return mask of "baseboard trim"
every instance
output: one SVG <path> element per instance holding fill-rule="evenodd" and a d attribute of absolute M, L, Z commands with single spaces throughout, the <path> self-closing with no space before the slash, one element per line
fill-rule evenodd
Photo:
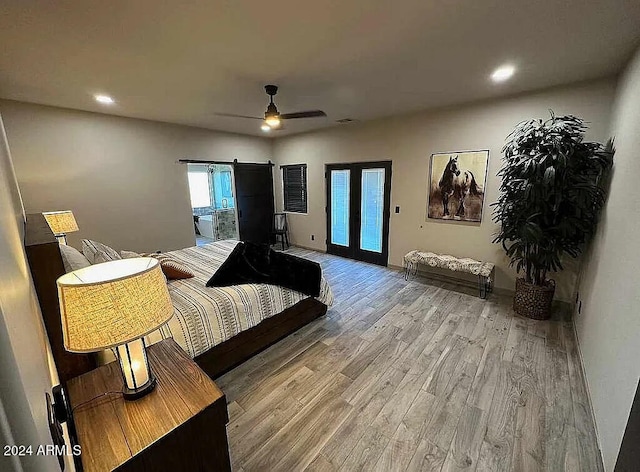
<path fill-rule="evenodd" d="M 426 270 L 422 268 L 418 268 L 417 273 L 419 276 L 441 282 L 450 283 L 476 289 L 478 288 L 477 281 L 473 281 L 444 274 L 441 274 Z M 513 290 L 497 287 L 494 284 L 493 293 L 503 296 L 513 296 L 514 292 Z M 391 264 L 387 266 L 391 269 L 404 272 L 405 268 Z"/>
<path fill-rule="evenodd" d="M 437 281 L 442 282 L 455 284 L 477 289 L 477 282 L 444 274 L 441 274 L 426 270 L 421 267 L 417 270 L 417 274 L 423 277 Z M 574 304 L 564 300 L 556 300 L 553 301 L 553 311 L 561 311 L 573 314 L 574 308 Z M 514 297 L 515 291 L 516 290 L 500 287 L 493 286 L 493 293 L 500 296 Z M 391 269 L 404 272 L 404 267 L 391 264 L 387 266 Z"/>
<path fill-rule="evenodd" d="M 321 249 L 313 248 L 302 245 L 292 242 L 290 247 L 294 247 L 311 251 L 323 253 L 326 253 L 326 249 Z"/>
<path fill-rule="evenodd" d="M 602 466 L 602 470 L 606 470 L 602 453 L 602 446 L 599 432 L 592 401 L 591 390 L 586 372 L 581 346 L 576 328 L 575 321 L 571 318 L 571 323 L 578 354 L 580 366 L 585 385 L 588 403 L 588 407 L 591 413 L 593 421 L 595 434 L 598 447 L 600 462 Z"/>

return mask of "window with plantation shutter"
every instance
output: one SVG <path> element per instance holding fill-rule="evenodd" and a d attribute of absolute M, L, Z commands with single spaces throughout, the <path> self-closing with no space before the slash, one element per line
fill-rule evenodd
<path fill-rule="evenodd" d="M 307 213 L 307 168 L 306 164 L 291 165 L 281 166 L 283 174 L 284 206 L 284 210 L 288 212 Z"/>

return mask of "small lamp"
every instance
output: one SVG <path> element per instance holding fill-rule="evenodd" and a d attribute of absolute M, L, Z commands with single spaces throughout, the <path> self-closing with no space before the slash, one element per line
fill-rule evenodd
<path fill-rule="evenodd" d="M 61 244 L 66 244 L 66 234 L 80 230 L 79 229 L 73 214 L 69 209 L 65 211 L 43 212 L 45 218 L 53 233 Z"/>
<path fill-rule="evenodd" d="M 132 258 L 92 265 L 61 276 L 57 281 L 65 349 L 71 352 L 92 352 L 115 347 L 122 372 L 124 382 L 123 395 L 125 399 L 132 400 L 144 396 L 155 388 L 156 381 L 148 365 L 144 336 L 155 330 L 170 319 L 174 311 L 164 276 L 158 261 L 152 258 Z"/>

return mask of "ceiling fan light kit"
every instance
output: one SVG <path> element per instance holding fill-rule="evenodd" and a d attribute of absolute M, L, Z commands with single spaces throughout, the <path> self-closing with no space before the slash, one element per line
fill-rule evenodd
<path fill-rule="evenodd" d="M 225 116 L 239 118 L 257 119 L 262 121 L 261 130 L 268 133 L 271 130 L 279 130 L 283 129 L 282 121 L 285 120 L 305 118 L 325 117 L 327 116 L 325 112 L 321 110 L 311 110 L 291 113 L 281 114 L 278 110 L 272 98 L 277 94 L 278 86 L 274 85 L 266 85 L 265 90 L 270 99 L 268 106 L 264 114 L 264 118 L 242 115 L 221 113 L 217 113 L 218 116 Z"/>
<path fill-rule="evenodd" d="M 281 122 L 279 113 L 275 112 L 276 113 L 268 113 L 270 112 L 265 113 L 265 122 L 270 128 L 275 129 L 279 128 L 281 126 Z"/>
<path fill-rule="evenodd" d="M 273 96 L 277 93 L 278 87 L 274 85 L 266 85 L 265 88 L 266 93 L 270 96 L 270 102 L 265 113 L 265 123 L 272 129 L 277 129 L 281 127 L 280 114 L 276 106 L 273 101 Z"/>

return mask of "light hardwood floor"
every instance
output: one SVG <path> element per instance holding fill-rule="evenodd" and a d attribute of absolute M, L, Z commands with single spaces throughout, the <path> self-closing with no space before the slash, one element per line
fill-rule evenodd
<path fill-rule="evenodd" d="M 228 432 L 233 467 L 238 471 L 454 471 L 601 471 L 602 467 L 571 321 L 557 315 L 552 321 L 534 321 L 515 316 L 510 308 L 511 298 L 492 295 L 487 301 L 478 298 L 475 290 L 416 277 L 407 282 L 398 271 L 295 248 L 289 252 L 320 262 L 335 295 L 335 303 L 324 317 L 296 332 L 217 380 L 227 397 L 230 417 Z"/>

